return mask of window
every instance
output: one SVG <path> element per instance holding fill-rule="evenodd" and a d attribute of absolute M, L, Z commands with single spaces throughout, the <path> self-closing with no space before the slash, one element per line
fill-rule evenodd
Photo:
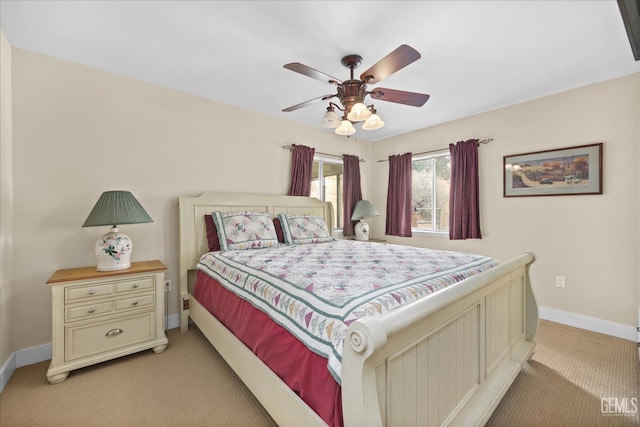
<path fill-rule="evenodd" d="M 342 229 L 342 191 L 343 163 L 341 159 L 340 160 L 315 157 L 313 165 L 311 189 L 310 197 L 315 197 L 323 201 L 328 201 L 332 203 L 335 222 L 335 229 Z"/>
<path fill-rule="evenodd" d="M 412 159 L 412 231 L 423 231 L 444 232 L 448 231 L 449 215 L 450 163 L 450 153 L 444 151 L 439 153 L 432 153 L 428 155 L 416 156 Z"/>

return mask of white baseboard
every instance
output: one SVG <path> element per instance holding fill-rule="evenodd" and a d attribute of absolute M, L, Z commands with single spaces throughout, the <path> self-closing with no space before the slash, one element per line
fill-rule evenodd
<path fill-rule="evenodd" d="M 586 316 L 545 307 L 538 307 L 539 315 L 541 319 L 549 320 L 555 322 L 612 336 L 636 342 L 639 338 L 635 327 L 612 322 Z"/>
<path fill-rule="evenodd" d="M 51 343 L 30 347 L 30 348 L 19 350 L 12 354 L 0 369 L 0 393 L 3 391 L 16 369 L 25 366 L 41 362 L 46 360 L 50 360 L 52 356 L 52 347 Z M 180 314 L 168 315 L 166 319 L 167 329 L 172 329 L 180 326 Z"/>
<path fill-rule="evenodd" d="M 178 313 L 167 316 L 167 325 L 166 329 L 173 329 L 179 327 L 180 327 L 180 313 Z"/>
<path fill-rule="evenodd" d="M 17 354 L 13 352 L 4 364 L 0 369 L 0 394 L 4 390 L 9 380 L 15 371 L 16 367 L 15 354 Z"/>
<path fill-rule="evenodd" d="M 16 368 L 33 364 L 41 362 L 46 360 L 50 360 L 52 356 L 52 344 L 50 343 L 40 345 L 20 350 L 16 352 Z"/>
<path fill-rule="evenodd" d="M 0 369 L 0 392 L 2 392 L 16 369 L 25 366 L 51 359 L 52 351 L 52 347 L 51 343 L 49 343 L 16 351 L 12 354 L 4 365 Z"/>

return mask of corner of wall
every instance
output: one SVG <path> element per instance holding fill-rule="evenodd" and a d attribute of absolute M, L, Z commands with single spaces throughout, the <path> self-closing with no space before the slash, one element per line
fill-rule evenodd
<path fill-rule="evenodd" d="M 52 356 L 52 344 L 50 343 L 40 345 L 20 350 L 12 353 L 5 363 L 0 369 L 0 393 L 4 390 L 15 370 L 21 367 L 30 365 L 48 360 L 50 360 Z"/>
<path fill-rule="evenodd" d="M 1 394 L 8 383 L 16 368 L 16 360 L 15 353 L 13 353 L 0 368 L 0 392 Z"/>
<path fill-rule="evenodd" d="M 13 275 L 12 267 L 13 263 L 13 161 L 12 74 L 12 47 L 2 31 L 0 31 L 0 364 L 3 368 L 0 372 L 0 387 L 4 388 L 6 382 L 12 373 L 13 347 L 12 331 L 10 326 L 12 313 L 11 303 L 12 293 L 11 286 Z"/>
<path fill-rule="evenodd" d="M 638 286 L 638 314 L 636 326 L 636 338 L 638 345 L 638 355 L 640 361 L 640 269 L 638 269 L 637 278 L 636 278 Z M 640 117 L 640 71 L 634 75 L 636 88 L 636 108 L 635 117 Z M 640 216 L 640 198 L 637 192 L 635 192 L 636 202 L 636 218 Z M 640 121 L 636 120 L 635 125 L 636 126 L 635 133 L 635 140 L 640 141 Z M 636 168 L 636 188 L 640 188 L 640 170 Z M 640 148 L 637 144 L 635 147 L 636 153 L 636 161 L 640 163 Z M 637 241 L 640 242 L 640 226 L 636 221 L 636 229 Z M 637 253 L 635 259 L 640 258 L 640 247 L 636 246 Z"/>

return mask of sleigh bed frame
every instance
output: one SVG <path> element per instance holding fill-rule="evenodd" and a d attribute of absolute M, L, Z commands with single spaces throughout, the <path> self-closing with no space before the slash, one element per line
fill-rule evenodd
<path fill-rule="evenodd" d="M 463 282 L 381 316 L 365 318 L 350 324 L 343 352 L 342 402 L 345 426 L 452 425 L 484 425 L 534 350 L 538 311 L 529 280 L 529 267 L 535 260 L 531 253 L 523 253 Z M 198 197 L 179 197 L 180 229 L 180 288 L 182 301 L 181 330 L 185 332 L 191 319 L 280 426 L 326 426 L 323 420 L 221 323 L 191 296 L 198 259 L 208 250 L 204 215 L 213 211 L 243 211 L 268 212 L 274 217 L 279 213 L 294 215 L 306 214 L 324 217 L 331 231 L 333 222 L 331 205 L 313 198 L 258 194 L 204 193 Z"/>

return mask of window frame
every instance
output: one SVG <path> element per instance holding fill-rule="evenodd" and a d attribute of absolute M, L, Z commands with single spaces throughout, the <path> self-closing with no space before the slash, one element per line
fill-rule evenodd
<path fill-rule="evenodd" d="M 432 206 L 436 206 L 437 184 L 436 175 L 436 158 L 441 157 L 451 157 L 450 151 L 448 149 L 444 149 L 421 154 L 413 155 L 412 156 L 411 162 L 418 161 L 429 160 L 430 158 L 433 162 L 432 169 L 433 173 L 431 182 L 432 188 Z M 432 215 L 432 229 L 428 230 L 411 227 L 412 234 L 418 234 L 440 236 L 449 236 L 449 229 L 443 230 L 439 230 L 435 229 L 435 222 L 437 215 Z M 412 194 L 413 192 L 413 186 L 412 188 Z"/>
<path fill-rule="evenodd" d="M 319 198 L 321 201 L 325 201 L 324 180 L 324 163 L 329 163 L 343 166 L 342 167 L 342 176 L 344 173 L 344 162 L 342 158 L 334 158 L 315 154 L 313 160 L 314 163 L 318 163 L 318 186 Z M 342 179 L 339 179 L 339 184 L 338 192 L 339 196 L 337 201 L 338 205 L 334 207 L 334 216 L 336 217 L 334 220 L 334 233 L 342 233 L 344 228 L 337 225 L 342 222 L 342 218 L 337 217 L 342 214 L 343 205 L 342 207 Z"/>

